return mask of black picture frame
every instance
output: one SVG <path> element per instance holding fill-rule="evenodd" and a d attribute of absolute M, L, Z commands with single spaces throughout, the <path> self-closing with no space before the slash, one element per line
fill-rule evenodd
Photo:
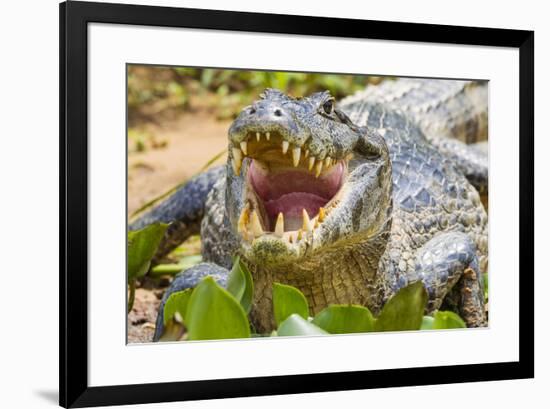
<path fill-rule="evenodd" d="M 82 407 L 281 394 L 420 385 L 528 378 L 534 377 L 534 109 L 534 32 L 517 30 L 374 21 L 317 17 L 252 13 L 70 1 L 60 4 L 60 263 L 60 405 L 66 407 Z M 515 48 L 519 50 L 519 76 L 520 90 L 519 127 L 520 199 L 519 298 L 520 306 L 519 361 L 448 366 L 264 377 L 92 387 L 88 386 L 87 273 L 88 268 L 87 65 L 87 25 L 94 22 L 146 26 L 177 27 L 304 35 L 393 40 L 415 42 L 478 45 Z"/>

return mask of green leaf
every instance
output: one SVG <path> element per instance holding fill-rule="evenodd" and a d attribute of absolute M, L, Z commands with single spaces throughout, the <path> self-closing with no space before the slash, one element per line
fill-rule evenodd
<path fill-rule="evenodd" d="M 332 334 L 360 333 L 373 331 L 374 327 L 374 319 L 370 311 L 366 307 L 355 305 L 331 305 L 324 309 L 314 318 L 313 323 L 328 332 Z"/>
<path fill-rule="evenodd" d="M 135 300 L 135 296 L 136 284 L 135 280 L 131 280 L 129 283 L 129 292 L 128 301 L 127 312 L 130 313 L 130 310 L 131 312 Z"/>
<path fill-rule="evenodd" d="M 234 261 L 233 267 L 228 279 L 227 289 L 240 303 L 247 314 L 250 311 L 253 298 L 253 290 L 254 290 L 252 277 L 250 272 L 244 263 L 243 264 L 238 257 Z"/>
<path fill-rule="evenodd" d="M 273 288 L 273 300 L 274 316 L 276 324 L 279 325 L 288 318 L 291 314 L 297 314 L 305 319 L 308 317 L 309 311 L 307 300 L 301 291 L 294 287 L 278 283 L 274 283 Z"/>
<path fill-rule="evenodd" d="M 159 339 L 160 342 L 170 342 L 181 341 L 185 339 L 185 328 L 181 319 L 180 313 L 176 313 L 169 321 L 164 324 L 164 328 L 162 333 Z"/>
<path fill-rule="evenodd" d="M 489 278 L 488 273 L 484 273 L 486 274 L 483 274 L 483 280 L 484 296 L 485 302 L 487 302 L 489 294 Z"/>
<path fill-rule="evenodd" d="M 422 320 L 422 323 L 420 329 L 423 330 L 429 330 L 433 329 L 434 322 L 434 318 L 430 316 L 424 316 Z"/>
<path fill-rule="evenodd" d="M 436 311 L 434 314 L 434 318 L 433 329 L 445 329 L 466 328 L 464 321 L 456 313 L 449 311 Z"/>
<path fill-rule="evenodd" d="M 177 264 L 160 264 L 153 267 L 149 273 L 151 277 L 159 277 L 165 275 L 174 275 L 179 273 L 201 262 L 203 257 L 200 255 L 191 255 L 183 257 Z"/>
<path fill-rule="evenodd" d="M 163 318 L 165 326 L 174 316 L 177 311 L 185 322 L 186 313 L 189 301 L 192 293 L 192 289 L 187 289 L 185 290 L 176 292 L 171 294 L 167 300 L 164 307 L 164 313 Z"/>
<path fill-rule="evenodd" d="M 250 271 L 246 265 L 239 260 L 238 263 L 239 267 L 244 275 L 246 283 L 245 291 L 241 299 L 241 303 L 246 313 L 250 312 L 252 306 L 254 291 L 254 286 L 252 276 Z"/>
<path fill-rule="evenodd" d="M 278 328 L 277 332 L 277 336 L 294 336 L 317 335 L 324 335 L 328 334 L 327 332 L 303 318 L 303 317 L 297 314 L 292 314 L 282 322 Z"/>
<path fill-rule="evenodd" d="M 239 303 L 229 292 L 218 285 L 212 277 L 205 277 L 193 291 L 190 298 L 185 319 L 185 323 L 188 330 L 188 340 L 195 340 L 224 339 L 235 338 L 250 338 L 250 329 L 248 320 L 242 307 Z"/>
<path fill-rule="evenodd" d="M 201 83 L 203 87 L 208 88 L 211 84 L 213 81 L 215 73 L 215 69 L 204 69 L 202 72 L 201 79 Z"/>
<path fill-rule="evenodd" d="M 128 267 L 128 280 L 129 282 L 136 278 L 140 277 L 146 274 L 150 266 L 150 261 L 154 256 L 168 226 L 168 224 L 154 223 L 140 230 L 128 232 L 128 257 L 127 261 Z"/>
<path fill-rule="evenodd" d="M 427 303 L 428 295 L 421 281 L 418 281 L 401 289 L 387 301 L 375 323 L 375 331 L 391 331 L 414 330 L 420 329 L 422 323 L 424 310 Z"/>
<path fill-rule="evenodd" d="M 238 261 L 233 264 L 233 267 L 228 278 L 227 286 L 227 290 L 236 300 L 240 302 L 244 294 L 246 286 L 244 275 L 242 271 L 239 267 Z"/>

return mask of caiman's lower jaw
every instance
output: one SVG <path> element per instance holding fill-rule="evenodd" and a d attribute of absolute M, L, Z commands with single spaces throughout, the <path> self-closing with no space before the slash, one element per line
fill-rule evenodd
<path fill-rule="evenodd" d="M 253 244 L 257 241 L 275 241 L 294 248 L 312 242 L 316 231 L 338 204 L 341 189 L 347 174 L 347 159 L 319 158 L 312 156 L 306 146 L 292 146 L 278 133 L 268 133 L 253 132 L 237 147 L 233 147 L 233 165 L 235 173 L 239 173 L 243 163 L 246 168 L 246 200 L 238 221 L 238 232 L 246 243 Z"/>

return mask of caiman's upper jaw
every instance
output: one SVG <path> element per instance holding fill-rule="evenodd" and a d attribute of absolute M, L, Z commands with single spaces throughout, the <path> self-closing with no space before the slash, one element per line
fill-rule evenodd
<path fill-rule="evenodd" d="M 245 134 L 246 135 L 241 141 L 232 143 L 232 159 L 231 163 L 235 175 L 239 175 L 242 163 L 244 157 L 254 158 L 266 163 L 283 166 L 305 167 L 317 177 L 325 170 L 335 165 L 339 161 L 327 155 L 321 158 L 311 155 L 307 143 L 296 145 L 292 144 L 282 136 L 279 131 L 271 132 L 250 131 Z"/>
<path fill-rule="evenodd" d="M 280 131 L 249 130 L 238 138 L 232 138 L 230 158 L 235 175 L 240 175 L 242 166 L 245 179 L 245 204 L 240 213 L 237 230 L 246 243 L 251 243 L 262 240 L 282 242 L 292 247 L 312 241 L 314 232 L 328 217 L 332 208 L 337 205 L 339 194 L 347 173 L 347 158 L 338 159 L 327 156 L 323 158 L 313 156 L 306 141 L 300 146 L 290 143 Z"/>

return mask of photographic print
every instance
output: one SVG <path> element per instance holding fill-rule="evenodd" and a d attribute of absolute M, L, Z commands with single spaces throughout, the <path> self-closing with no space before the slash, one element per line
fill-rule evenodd
<path fill-rule="evenodd" d="M 128 64 L 127 69 L 127 133 L 128 291 L 127 342 L 134 343 L 290 336 L 308 336 L 395 331 L 479 328 L 488 326 L 488 81 L 397 77 L 374 75 L 263 71 Z"/>

